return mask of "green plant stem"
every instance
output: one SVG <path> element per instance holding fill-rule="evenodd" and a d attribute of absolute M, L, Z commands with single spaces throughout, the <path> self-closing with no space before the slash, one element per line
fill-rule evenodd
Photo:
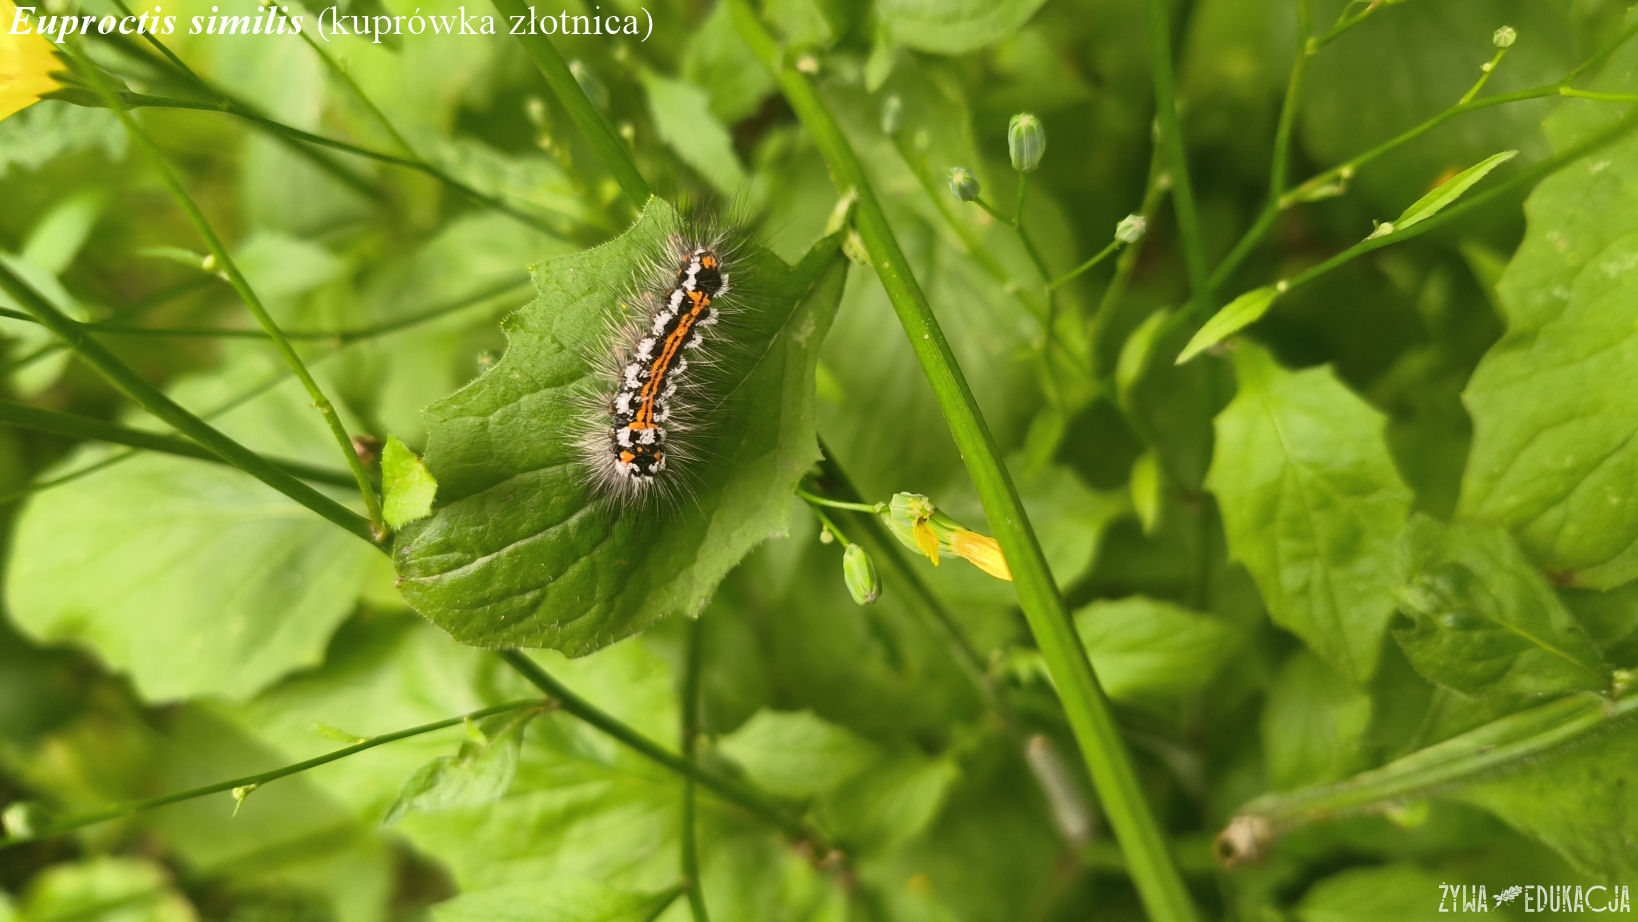
<path fill-rule="evenodd" d="M 554 226 L 497 198 L 470 187 L 433 164 L 421 160 L 378 151 L 326 136 L 320 135 L 273 120 L 230 100 L 207 102 L 124 92 L 119 98 L 130 108 L 154 108 L 214 112 L 229 115 L 260 127 L 272 135 L 340 151 L 386 164 L 416 171 L 428 176 L 474 202 L 504 214 L 544 233 L 574 237 L 578 231 L 565 225 Z"/>
<path fill-rule="evenodd" d="M 1498 48 L 1490 61 L 1481 67 L 1481 75 L 1461 98 L 1458 104 L 1464 104 L 1471 101 L 1484 87 L 1507 52 L 1507 48 Z"/>
<path fill-rule="evenodd" d="M 772 75 L 830 169 L 832 178 L 843 195 L 856 195 L 855 226 L 936 397 L 1013 574 L 1015 591 L 1041 651 L 1111 822 L 1131 862 L 1133 880 L 1152 917 L 1163 921 L 1195 919 L 1194 909 L 1147 804 L 1112 713 L 1070 619 L 1011 479 L 1000 461 L 998 449 L 924 295 L 914 278 L 855 153 L 805 76 L 783 63 L 780 48 L 744 0 L 729 0 L 737 30 Z"/>
<path fill-rule="evenodd" d="M 75 46 L 72 51 L 92 87 L 123 124 L 132 140 L 147 156 L 177 203 L 182 208 L 216 260 L 217 265 L 266 333 L 292 373 L 296 375 L 324 420 L 353 474 L 372 529 L 378 538 L 386 536 L 386 527 L 381 517 L 380 500 L 359 455 L 333 406 L 251 287 L 197 205 L 186 190 L 164 154 L 121 103 L 99 68 Z"/>
<path fill-rule="evenodd" d="M 701 769 L 682 757 L 669 751 L 585 700 L 560 683 L 538 664 L 518 650 L 500 650 L 497 654 L 522 676 L 558 703 L 562 710 L 602 732 L 648 759 L 684 777 L 692 778 L 698 786 L 747 811 L 797 841 L 809 843 L 822 856 L 834 849 L 828 839 L 812 825 L 780 809 L 749 788 Z"/>
<path fill-rule="evenodd" d="M 377 536 L 370 522 L 272 462 L 215 429 L 146 382 L 86 332 L 81 325 L 59 311 L 0 262 L 0 287 L 117 389 L 158 418 L 235 467 L 245 471 L 314 512 L 376 546 Z"/>
<path fill-rule="evenodd" d="M 549 39 L 543 35 L 525 34 L 516 37 L 554 94 L 601 161 L 610 171 L 635 210 L 642 211 L 652 193 L 625 144 L 587 96 Z M 522 0 L 495 0 L 495 8 L 505 16 L 526 16 L 528 12 Z"/>
<path fill-rule="evenodd" d="M 514 292 L 522 293 L 531 284 L 526 280 L 500 283 L 474 295 L 467 296 L 452 304 L 440 305 L 404 317 L 369 325 L 331 330 L 283 330 L 284 336 L 291 341 L 315 341 L 343 346 L 385 335 L 435 319 L 476 303 Z M 148 327 L 129 324 L 99 321 L 81 323 L 88 332 L 105 335 L 162 337 L 264 340 L 268 338 L 264 330 L 215 328 L 211 327 Z M 11 317 L 37 323 L 30 315 L 0 309 L 0 317 Z"/>
<path fill-rule="evenodd" d="M 1299 40 L 1278 119 L 1272 155 L 1269 188 L 1269 201 L 1276 204 L 1288 181 L 1292 134 L 1297 110 L 1299 106 L 1306 70 L 1313 50 L 1308 47 L 1311 29 L 1310 0 L 1297 0 L 1297 26 Z"/>
<path fill-rule="evenodd" d="M 1249 802 L 1236 812 L 1236 818 L 1258 820 L 1269 835 L 1319 820 L 1401 804 L 1534 760 L 1567 744 L 1607 728 L 1638 712 L 1638 692 L 1631 691 L 1614 698 L 1588 693 L 1577 693 L 1507 716 L 1338 783 L 1291 792 L 1266 795 Z"/>
<path fill-rule="evenodd" d="M 200 275 L 187 280 L 114 312 L 113 316 L 134 317 L 174 300 L 204 289 L 214 282 L 219 281 L 218 277 Z M 65 348 L 62 342 L 53 340 L 3 366 L 0 366 L 0 378 L 6 377 Z M 29 322 L 37 322 L 31 315 L 19 314 Z"/>
<path fill-rule="evenodd" d="M 798 488 L 797 495 L 811 505 L 820 506 L 877 515 L 886 513 L 891 505 L 887 503 L 871 503 L 833 500 Z"/>
<path fill-rule="evenodd" d="M 1365 239 L 1328 259 L 1282 282 L 1282 293 L 1312 281 L 1369 252 L 1414 238 L 1456 220 L 1510 193 L 1516 188 L 1532 183 L 1593 151 L 1617 140 L 1638 124 L 1638 108 L 1605 130 L 1549 158 L 1538 163 L 1480 194 L 1467 199 L 1407 228 L 1378 237 Z"/>
<path fill-rule="evenodd" d="M 1576 89 L 1571 87 L 1561 86 L 1557 91 L 1559 95 L 1566 97 L 1618 103 L 1629 103 L 1638 102 L 1638 94 L 1624 93 L 1608 93 Z"/>
<path fill-rule="evenodd" d="M 1116 263 L 1114 272 L 1089 323 L 1088 334 L 1088 350 L 1093 377 L 1100 382 L 1107 381 L 1103 355 L 1103 341 L 1141 256 L 1143 239 L 1135 243 L 1122 249 Z M 1152 225 L 1162 200 L 1171 187 L 1164 166 L 1163 152 L 1157 148 L 1152 151 L 1144 197 L 1138 212 Z"/>
<path fill-rule="evenodd" d="M 701 703 L 700 685 L 703 649 L 700 620 L 690 618 L 685 628 L 685 671 L 680 705 L 682 713 L 681 752 L 683 759 L 691 766 L 695 766 Z M 704 898 L 698 854 L 697 837 L 695 781 L 692 775 L 685 775 L 683 779 L 681 846 L 681 866 L 693 922 L 709 922 L 709 915 Z"/>
<path fill-rule="evenodd" d="M 1101 250 L 1073 270 L 1049 282 L 1048 287 L 1052 289 L 1056 289 L 1093 268 L 1109 256 L 1121 249 L 1123 243 L 1118 239 L 1114 239 Z"/>
<path fill-rule="evenodd" d="M 1309 54 L 1327 45 L 1363 21 L 1383 5 L 1383 0 L 1354 0 L 1344 10 L 1338 21 L 1332 28 L 1321 35 L 1308 41 Z M 1357 13 L 1350 15 L 1349 10 L 1362 3 L 1365 7 Z"/>
<path fill-rule="evenodd" d="M 266 772 L 214 783 L 152 798 L 128 802 L 51 823 L 32 836 L 0 836 L 0 849 L 169 805 L 241 788 L 252 788 L 363 752 L 381 745 L 455 726 L 471 721 L 528 707 L 544 707 L 547 703 L 537 699 L 525 699 L 476 710 L 466 714 L 364 739 L 355 744 L 309 759 Z"/>
<path fill-rule="evenodd" d="M 1160 145 L 1165 155 L 1171 177 L 1173 203 L 1191 292 L 1191 302 L 1210 302 L 1210 291 L 1202 238 L 1178 113 L 1172 60 L 1171 35 L 1167 8 L 1169 0 L 1148 0 L 1152 78 Z"/>
<path fill-rule="evenodd" d="M 74 439 L 94 440 L 222 464 L 221 458 L 194 442 L 174 436 L 126 427 L 99 419 L 40 408 L 0 398 L 0 423 Z M 348 488 L 353 482 L 349 472 L 322 468 L 300 462 L 270 459 L 272 463 L 293 475 L 309 481 Z"/>

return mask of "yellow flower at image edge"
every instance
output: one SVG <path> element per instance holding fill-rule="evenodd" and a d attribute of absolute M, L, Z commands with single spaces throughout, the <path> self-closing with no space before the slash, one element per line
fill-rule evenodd
<path fill-rule="evenodd" d="M 16 14 L 14 0 L 0 0 L 0 119 L 4 119 L 27 107 L 58 87 L 58 82 L 49 75 L 62 67 L 54 53 L 54 45 L 47 39 L 35 33 L 12 35 L 9 31 Z"/>

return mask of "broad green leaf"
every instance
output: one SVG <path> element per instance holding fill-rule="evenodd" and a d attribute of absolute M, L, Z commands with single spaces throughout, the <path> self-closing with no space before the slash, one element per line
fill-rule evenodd
<path fill-rule="evenodd" d="M 736 730 L 717 741 L 718 750 L 738 764 L 756 785 L 774 794 L 798 798 L 810 797 L 835 787 L 863 770 L 882 756 L 879 747 L 844 728 L 828 722 L 807 711 L 783 712 L 764 710 L 757 713 Z"/>
<path fill-rule="evenodd" d="M 1627 384 L 1638 357 L 1638 238 L 1638 192 L 1625 179 L 1638 160 L 1638 140 L 1630 136 L 1542 180 L 1527 202 L 1528 231 L 1499 286 L 1508 331 L 1477 366 L 1463 396 L 1473 419 L 1474 435 L 1459 508 L 1464 516 L 1508 527 L 1533 563 L 1552 574 L 1556 583 L 1608 589 L 1638 577 L 1638 493 L 1632 487 L 1638 464 L 1638 391 Z M 1606 124 L 1609 114 L 1600 107 L 1567 105 L 1549 126 L 1561 148 Z M 1608 91 L 1638 88 L 1638 63 L 1629 51 L 1614 58 L 1596 85 Z"/>
<path fill-rule="evenodd" d="M 1492 884 L 1490 880 L 1466 882 L 1461 879 L 1406 863 L 1349 869 L 1320 880 L 1308 889 L 1296 907 L 1295 918 L 1301 922 L 1378 922 L 1385 919 L 1411 919 L 1432 918 L 1434 913 L 1465 911 L 1460 900 L 1451 898 L 1443 885 L 1467 883 L 1467 891 L 1474 901 L 1467 904 L 1466 911 L 1491 912 L 1500 907 L 1489 899 L 1502 891 L 1505 884 L 1479 898 L 1480 884 Z M 1484 910 L 1475 908 L 1481 900 L 1484 904 Z"/>
<path fill-rule="evenodd" d="M 828 266 L 811 296 L 803 278 L 762 251 L 749 251 L 730 271 L 756 292 L 758 308 L 741 311 L 724 328 L 740 341 L 724 348 L 723 403 L 711 413 L 711 429 L 694 439 L 697 460 L 688 482 L 692 497 L 671 508 L 616 510 L 590 493 L 579 443 L 587 437 L 584 396 L 604 389 L 589 357 L 607 350 L 607 325 L 633 272 L 653 256 L 674 219 L 668 206 L 656 199 L 633 230 L 600 248 L 546 263 L 535 272 L 540 298 L 508 319 L 509 351 L 489 373 L 427 410 L 429 436 L 424 461 L 439 483 L 440 500 L 432 515 L 399 531 L 394 553 L 402 593 L 411 604 L 462 642 L 487 646 L 546 646 L 581 655 L 642 629 L 670 613 L 698 613 L 721 578 L 757 543 L 787 526 L 788 498 L 817 453 L 811 419 L 814 362 L 844 277 L 844 266 L 821 253 L 802 273 Z"/>
<path fill-rule="evenodd" d="M 465 892 L 433 908 L 433 922 L 647 922 L 655 917 L 655 913 L 673 900 L 673 892 L 631 892 L 596 879 L 557 875 L 541 880 L 504 885 Z"/>
<path fill-rule="evenodd" d="M 98 922 L 195 922 L 199 917 L 195 909 L 176 888 L 170 874 L 163 866 L 143 859 L 103 857 L 51 866 L 30 882 L 16 907 L 16 919 L 20 922 L 64 922 L 76 919 L 94 919 Z M 0 919 L 6 910 L 0 906 Z"/>
<path fill-rule="evenodd" d="M 441 757 L 421 767 L 406 780 L 397 799 L 382 822 L 389 825 L 411 811 L 435 811 L 457 806 L 469 806 L 490 803 L 504 797 L 515 776 L 524 730 L 533 714 L 528 711 L 495 715 L 469 730 L 469 738 L 463 741 L 455 755 Z"/>
<path fill-rule="evenodd" d="M 950 55 L 962 54 L 997 42 L 1007 37 L 1028 21 L 1046 0 L 881 0 L 875 7 L 876 16 L 898 44 L 920 51 Z"/>
<path fill-rule="evenodd" d="M 140 694 L 155 702 L 211 693 L 244 698 L 294 670 L 319 663 L 333 630 L 348 614 L 381 558 L 370 546 L 247 475 L 223 465 L 171 456 L 142 455 L 34 496 L 20 516 L 4 585 L 7 610 L 23 633 L 39 643 L 70 643 L 91 649 L 109 668 L 130 674 Z M 274 456 L 328 459 L 336 450 L 305 393 L 291 381 L 217 420 L 227 433 Z M 249 375 L 237 373 L 188 381 L 177 393 L 185 406 L 233 389 Z M 108 457 L 109 449 L 92 445 L 70 455 L 71 468 Z"/>
<path fill-rule="evenodd" d="M 1219 310 L 1195 333 L 1178 356 L 1174 363 L 1181 365 L 1260 319 L 1269 309 L 1280 292 L 1276 286 L 1271 285 L 1251 290 L 1237 297 Z"/>
<path fill-rule="evenodd" d="M 1288 658 L 1275 679 L 1262 714 L 1261 732 L 1270 788 L 1284 790 L 1334 781 L 1359 768 L 1363 757 L 1363 741 L 1371 719 L 1372 701 L 1368 694 L 1350 686 L 1343 676 L 1312 655 L 1300 651 Z"/>
<path fill-rule="evenodd" d="M 1494 169 L 1517 155 L 1518 150 L 1508 150 L 1493 155 L 1461 172 L 1437 186 L 1404 210 L 1399 217 L 1392 222 L 1392 232 L 1403 230 L 1432 217 L 1451 204 Z"/>
<path fill-rule="evenodd" d="M 1234 353 L 1241 391 L 1216 420 L 1216 452 L 1207 481 L 1222 509 L 1230 556 L 1243 564 L 1255 579 L 1274 621 L 1299 635 L 1318 654 L 1353 682 L 1364 682 L 1374 671 L 1392 609 L 1394 542 L 1409 513 L 1411 496 L 1395 470 L 1382 437 L 1383 418 L 1321 367 L 1292 373 L 1283 369 L 1262 349 L 1245 342 Z"/>
<path fill-rule="evenodd" d="M 1638 759 L 1638 728 L 1629 723 L 1608 732 L 1591 734 L 1586 740 L 1529 760 L 1520 760 L 1514 769 L 1457 791 L 1454 798 L 1484 808 L 1513 828 L 1552 847 L 1575 868 L 1601 882 L 1628 882 L 1638 875 L 1638 812 L 1631 809 L 1632 766 Z"/>
<path fill-rule="evenodd" d="M 388 525 L 397 530 L 408 523 L 430 515 L 438 484 L 421 460 L 396 436 L 389 436 L 381 456 L 382 506 L 383 515 Z"/>
<path fill-rule="evenodd" d="M 1075 612 L 1074 621 L 1103 688 L 1115 699 L 1174 694 L 1204 686 L 1227 657 L 1235 653 L 1238 639 L 1227 624 L 1166 602 L 1139 596 L 1130 596 L 1119 600 L 1095 602 Z"/>
<path fill-rule="evenodd" d="M 851 847 L 861 852 L 886 851 L 899 846 L 921 834 L 934 819 L 960 774 L 955 762 L 948 758 L 933 758 L 906 752 L 891 757 L 863 772 L 820 800 L 817 810 L 820 821 Z"/>
<path fill-rule="evenodd" d="M 1546 582 L 1521 555 L 1506 532 L 1498 527 L 1466 524 L 1448 527 L 1421 515 L 1414 519 L 1401 540 L 1401 572 L 1397 594 L 1402 612 L 1414 619 L 1411 627 L 1394 630 L 1395 637 L 1418 672 L 1431 681 L 1474 696 L 1494 691 L 1543 694 L 1577 689 L 1598 690 L 1609 686 L 1609 675 L 1587 635 Z"/>
<path fill-rule="evenodd" d="M 746 178 L 728 131 L 712 112 L 707 92 L 687 81 L 665 77 L 646 70 L 641 78 L 647 96 L 650 115 L 660 136 L 680 158 L 722 193 L 732 195 L 745 186 Z"/>
<path fill-rule="evenodd" d="M 687 36 L 688 46 L 681 62 L 681 76 L 695 86 L 705 88 L 710 95 L 711 110 L 723 123 L 732 124 L 754 113 L 763 100 L 773 89 L 772 78 L 759 62 L 733 26 L 729 3 L 715 3 L 703 22 Z"/>

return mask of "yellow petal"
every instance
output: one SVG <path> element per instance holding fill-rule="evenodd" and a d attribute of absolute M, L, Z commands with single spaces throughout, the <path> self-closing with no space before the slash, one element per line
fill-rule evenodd
<path fill-rule="evenodd" d="M 1012 581 L 1010 570 L 998 544 L 993 538 L 974 532 L 965 530 L 956 532 L 951 537 L 951 548 L 956 554 L 993 577 L 1007 581 Z"/>
<path fill-rule="evenodd" d="M 939 566 L 939 558 L 940 544 L 936 533 L 926 520 L 917 520 L 911 528 L 918 547 L 930 560 L 934 566 Z"/>
<path fill-rule="evenodd" d="M 49 74 L 63 67 L 55 56 L 53 43 L 36 33 L 14 35 L 9 33 L 17 13 L 14 0 L 0 0 L 0 119 L 4 119 L 37 101 L 45 94 L 57 88 L 58 84 Z"/>

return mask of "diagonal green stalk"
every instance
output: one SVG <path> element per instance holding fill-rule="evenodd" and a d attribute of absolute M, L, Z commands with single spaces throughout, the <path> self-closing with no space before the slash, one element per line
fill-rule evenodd
<path fill-rule="evenodd" d="M 100 810 L 50 823 L 32 835 L 0 836 L 0 849 L 169 805 L 237 789 L 249 789 L 335 761 L 381 745 L 455 726 L 471 721 L 528 707 L 544 708 L 551 703 L 527 698 L 481 709 L 462 715 L 372 737 L 322 755 L 265 772 L 219 782 L 156 797 L 119 804 Z"/>
<path fill-rule="evenodd" d="M 691 765 L 695 765 L 701 703 L 700 685 L 702 664 L 701 622 L 695 617 L 686 623 L 686 654 L 684 679 L 680 704 L 682 713 L 681 755 Z M 694 922 L 709 922 L 709 915 L 704 897 L 700 873 L 697 836 L 695 780 L 691 774 L 683 777 L 683 791 L 681 841 L 681 865 L 690 909 Z"/>
<path fill-rule="evenodd" d="M 1202 238 L 1179 119 L 1172 60 L 1171 34 L 1167 9 L 1169 0 L 1148 0 L 1152 78 L 1160 146 L 1165 156 L 1171 179 L 1173 205 L 1190 286 L 1191 301 L 1209 302 L 1210 288 Z"/>
<path fill-rule="evenodd" d="M 371 528 L 377 537 L 386 535 L 386 527 L 382 519 L 380 500 L 359 455 L 333 406 L 241 272 L 197 205 L 189 195 L 165 155 L 127 110 L 99 68 L 76 46 L 69 46 L 83 73 L 97 94 L 122 123 L 135 144 L 147 155 L 165 185 L 205 242 L 220 270 L 250 310 L 292 372 L 300 381 L 334 437 L 352 472 L 364 504 Z"/>
<path fill-rule="evenodd" d="M 554 94 L 604 165 L 609 169 L 634 208 L 640 211 L 652 195 L 650 187 L 639 171 L 625 144 L 580 87 L 569 68 L 546 36 L 524 33 L 517 38 Z M 505 16 L 526 16 L 528 12 L 522 0 L 495 0 L 494 7 Z"/>
<path fill-rule="evenodd" d="M 163 394 L 128 367 L 86 332 L 82 325 L 63 314 L 0 262 L 0 288 L 69 346 L 86 363 L 137 404 L 233 466 L 238 467 L 316 513 L 375 545 L 377 539 L 370 522 L 265 458 L 217 430 Z"/>
<path fill-rule="evenodd" d="M 834 848 L 820 831 L 804 820 L 788 813 L 765 799 L 761 794 L 734 781 L 699 768 L 690 761 L 669 751 L 579 696 L 560 682 L 537 663 L 518 650 L 500 650 L 497 655 L 528 681 L 558 703 L 562 711 L 589 725 L 659 765 L 695 782 L 698 786 L 747 811 L 795 840 L 809 843 L 819 855 L 827 854 Z"/>
<path fill-rule="evenodd" d="M 1196 914 L 1147 803 L 1107 701 L 1072 624 L 1012 481 L 999 459 L 998 449 L 925 297 L 913 276 L 856 154 L 807 78 L 783 62 L 781 49 L 744 0 L 731 0 L 731 11 L 739 33 L 770 72 L 826 162 L 841 193 L 856 196 L 855 227 L 932 388 L 1014 576 L 1019 601 L 1054 682 L 1106 812 L 1130 860 L 1132 878 L 1152 918 L 1163 920 L 1193 920 Z"/>
<path fill-rule="evenodd" d="M 0 398 L 0 423 L 69 438 L 99 441 L 184 457 L 221 463 L 223 459 L 194 442 L 175 436 L 126 427 L 99 419 L 35 407 Z M 334 486 L 351 486 L 353 481 L 347 472 L 322 468 L 298 462 L 274 460 L 277 466 L 302 479 Z"/>

